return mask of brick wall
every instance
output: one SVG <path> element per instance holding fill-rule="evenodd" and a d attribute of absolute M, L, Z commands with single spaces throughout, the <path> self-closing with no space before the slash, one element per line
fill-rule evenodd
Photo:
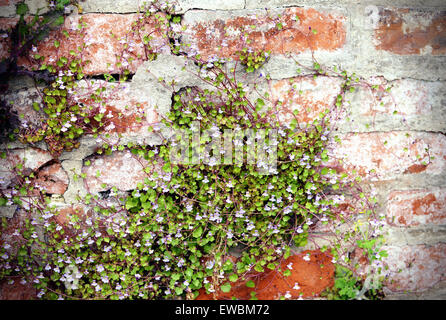
<path fill-rule="evenodd" d="M 321 65 L 331 66 L 336 65 L 373 83 L 392 88 L 390 96 L 376 97 L 368 87 L 362 87 L 346 96 L 349 106 L 347 114 L 342 115 L 335 133 L 341 137 L 342 144 L 334 148 L 333 155 L 345 159 L 343 171 L 356 169 L 376 191 L 380 206 L 378 211 L 385 215 L 389 273 L 385 288 L 388 298 L 446 298 L 446 25 L 446 2 L 439 0 L 420 1 L 414 0 L 331 1 L 278 0 L 179 0 L 177 8 L 183 29 L 180 41 L 191 44 L 190 50 L 206 57 L 231 58 L 243 45 L 240 41 L 240 28 L 244 28 L 255 49 L 271 50 L 271 57 L 262 70 L 272 78 L 266 86 L 274 99 L 281 100 L 283 108 L 299 109 L 301 121 L 309 121 L 335 100 L 341 84 L 339 75 L 329 74 L 315 79 L 304 72 L 298 74 L 294 59 L 305 65 L 312 65 L 312 52 Z M 41 181 L 50 189 L 61 208 L 76 202 L 76 194 L 104 192 L 103 183 L 123 191 L 132 190 L 141 179 L 141 164 L 124 152 L 117 151 L 107 156 L 92 156 L 97 142 L 92 136 L 82 137 L 80 148 L 54 159 L 43 144 L 33 148 L 15 143 L 0 147 L 13 149 L 12 156 L 27 157 L 27 168 L 38 171 Z M 162 57 L 153 62 L 146 62 L 143 56 L 131 62 L 132 79 L 110 93 L 110 109 L 123 114 L 109 131 L 111 141 L 122 135 L 121 141 L 148 144 L 159 144 L 158 137 L 146 129 L 170 108 L 172 91 L 158 87 L 157 77 L 176 79 L 180 86 L 198 85 L 181 71 L 182 63 L 168 50 L 166 33 L 161 30 L 153 35 Z M 82 14 L 74 10 L 63 26 L 69 31 L 82 17 L 86 23 L 86 37 L 91 45 L 84 55 L 92 62 L 85 71 L 89 76 L 115 72 L 116 54 L 123 50 L 120 38 L 126 36 L 137 15 L 139 1 L 125 0 L 81 0 Z M 40 98 L 28 78 L 11 79 L 7 98 L 29 124 L 40 117 L 32 108 L 32 103 Z M 64 55 L 82 41 L 74 36 L 63 41 L 58 49 L 53 48 L 56 31 L 39 46 L 38 51 L 49 59 Z M 17 22 L 13 0 L 0 1 L 0 29 L 6 30 Z M 5 57 L 8 51 L 8 39 L 0 38 L 0 56 Z M 87 174 L 86 185 L 74 179 L 73 170 Z M 32 10 L 45 5 L 45 1 L 28 1 Z M 278 31 L 271 16 L 278 16 L 284 27 Z M 12 217 L 15 208 L 5 207 L 0 214 Z M 301 88 L 300 94 L 287 94 L 294 84 Z M 136 124 L 135 115 L 143 111 L 145 115 L 143 122 Z M 148 33 L 156 22 L 148 22 L 144 28 Z M 85 166 L 85 159 L 91 160 L 91 166 Z M 2 173 L 3 182 L 10 178 Z M 136 52 L 140 46 L 135 38 Z M 20 64 L 29 65 L 25 58 Z M 101 80 L 96 80 L 95 85 L 101 85 Z M 102 175 L 96 178 L 97 169 Z"/>

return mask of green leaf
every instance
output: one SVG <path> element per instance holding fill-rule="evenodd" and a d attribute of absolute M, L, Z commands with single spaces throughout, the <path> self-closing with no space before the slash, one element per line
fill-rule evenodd
<path fill-rule="evenodd" d="M 228 282 L 224 284 L 220 287 L 220 288 L 222 292 L 226 293 L 230 292 L 231 288 L 231 286 L 229 282 Z"/>
<path fill-rule="evenodd" d="M 182 294 L 183 293 L 183 289 L 179 287 L 176 287 L 175 290 L 176 295 L 178 295 L 178 296 Z"/>
<path fill-rule="evenodd" d="M 193 236 L 196 238 L 198 238 L 202 235 L 203 231 L 202 227 L 201 226 L 199 227 L 193 232 Z"/>
<path fill-rule="evenodd" d="M 62 25 L 64 22 L 64 16 L 60 16 L 54 21 L 53 25 L 56 26 Z"/>
<path fill-rule="evenodd" d="M 255 285 L 254 281 L 250 280 L 246 282 L 246 286 L 249 288 L 254 288 L 255 286 Z"/>
<path fill-rule="evenodd" d="M 16 12 L 17 14 L 23 16 L 21 15 L 25 15 L 29 10 L 29 8 L 27 4 L 25 3 L 20 3 L 17 5 Z"/>
<path fill-rule="evenodd" d="M 236 274 L 232 274 L 229 276 L 229 280 L 232 282 L 236 282 L 238 279 L 238 275 Z"/>

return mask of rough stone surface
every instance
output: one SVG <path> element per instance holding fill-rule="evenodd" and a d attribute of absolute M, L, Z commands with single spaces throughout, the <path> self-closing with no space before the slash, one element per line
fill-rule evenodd
<path fill-rule="evenodd" d="M 3 0 L 1 1 L 0 2 L 0 17 L 12 17 L 16 16 L 16 5 L 22 0 Z M 47 12 L 48 8 L 48 3 L 44 0 L 25 0 L 24 2 L 28 5 L 29 11 L 30 14 L 43 13 Z"/>
<path fill-rule="evenodd" d="M 147 164 L 147 161 L 134 155 L 130 152 L 126 151 L 118 151 L 106 156 L 96 156 L 91 159 L 91 164 L 88 166 L 83 166 L 82 172 L 86 174 L 86 184 L 87 190 L 91 193 L 95 193 L 101 191 L 105 191 L 115 187 L 119 190 L 130 190 L 135 189 L 138 183 L 143 182 L 145 177 L 149 176 L 143 172 L 144 168 Z M 105 183 L 105 187 L 101 186 Z"/>
<path fill-rule="evenodd" d="M 174 86 L 176 90 L 186 86 L 196 86 L 203 85 L 206 83 L 199 78 L 199 70 L 197 66 L 195 66 L 193 62 L 182 56 L 176 56 L 172 55 L 160 54 L 155 61 L 146 61 L 138 70 L 131 82 L 136 86 L 141 83 L 159 84 L 161 79 L 165 87 L 169 87 Z"/>
<path fill-rule="evenodd" d="M 83 166 L 82 160 L 66 160 L 61 162 L 62 167 L 68 175 L 69 181 L 68 189 L 65 192 L 63 196 L 67 204 L 77 203 L 77 197 L 84 197 L 87 193 L 82 179 L 79 178 L 82 172 L 82 164 Z"/>
<path fill-rule="evenodd" d="M 125 0 L 81 0 L 80 4 L 82 8 L 83 12 L 90 13 L 92 12 L 97 13 L 133 13 L 144 9 L 144 3 L 147 1 Z M 175 14 L 182 14 L 189 10 L 194 9 L 223 10 L 244 9 L 245 0 L 212 0 L 214 1 L 206 0 L 177 0 L 169 2 L 174 6 Z"/>
<path fill-rule="evenodd" d="M 446 300 L 446 282 L 443 281 L 438 284 L 422 292 L 417 292 L 395 293 L 388 290 L 386 294 L 385 300 Z"/>
<path fill-rule="evenodd" d="M 415 7 L 444 7 L 444 1 L 440 0 L 374 0 L 372 1 L 364 0 L 298 0 L 246 0 L 246 9 L 257 8 L 274 8 L 284 6 L 298 6 L 307 5 L 311 6 L 318 5 L 330 6 L 349 5 L 361 3 L 362 4 L 380 6 L 390 5 L 395 7 L 399 6 L 404 7 L 408 6 Z"/>
<path fill-rule="evenodd" d="M 397 246 L 431 245 L 431 246 L 436 244 L 440 242 L 445 242 L 446 236 L 446 227 L 443 225 L 424 225 L 405 227 L 391 227 L 387 226 L 385 229 L 385 236 L 387 243 Z"/>
<path fill-rule="evenodd" d="M 181 56 L 166 55 L 160 54 L 155 61 L 148 61 L 139 67 L 132 80 L 130 91 L 133 96 L 146 98 L 149 106 L 157 113 L 156 120 L 161 120 L 161 118 L 166 116 L 170 109 L 172 101 L 172 96 L 174 92 L 179 90 L 183 87 L 190 86 L 202 86 L 207 84 L 198 77 L 199 69 L 192 62 Z M 154 145 L 160 143 L 160 135 L 156 132 L 150 136 L 152 139 L 150 144 Z M 168 137 L 170 132 L 161 124 L 155 127 L 159 129 L 163 136 Z"/>
<path fill-rule="evenodd" d="M 4 0 L 0 1 L 0 16 L 3 17 L 8 17 L 15 16 L 16 12 L 15 4 L 19 1 L 17 0 Z"/>
<path fill-rule="evenodd" d="M 179 0 L 175 6 L 175 11 L 180 14 L 192 9 L 220 10 L 229 10 L 244 9 L 245 0 L 215 0 L 211 1 L 195 0 Z"/>
<path fill-rule="evenodd" d="M 18 207 L 17 205 L 13 205 L 11 206 L 0 206 L 0 218 L 3 217 L 9 218 L 9 219 L 13 217 Z"/>
<path fill-rule="evenodd" d="M 29 89 L 16 91 L 9 93 L 4 96 L 5 101 L 11 106 L 11 110 L 16 113 L 21 123 L 21 126 L 25 128 L 40 128 L 41 122 L 43 118 L 43 114 L 37 111 L 33 108 L 33 103 L 37 102 L 40 106 L 42 101 L 41 94 L 38 89 L 34 88 Z"/>
<path fill-rule="evenodd" d="M 81 7 L 83 12 L 88 13 L 134 13 L 139 11 L 140 7 L 143 3 L 143 1 L 127 0 L 81 0 L 79 3 Z"/>

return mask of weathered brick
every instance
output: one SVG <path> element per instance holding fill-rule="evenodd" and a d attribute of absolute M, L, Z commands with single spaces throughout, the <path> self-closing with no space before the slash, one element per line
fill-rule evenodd
<path fill-rule="evenodd" d="M 37 177 L 36 183 L 41 187 L 49 194 L 58 194 L 62 195 L 67 190 L 69 181 L 67 173 L 63 169 L 60 164 L 56 163 L 51 165 L 50 165 L 43 168 L 38 172 Z"/>
<path fill-rule="evenodd" d="M 143 182 L 148 175 L 144 172 L 144 167 L 148 165 L 147 161 L 135 155 L 128 151 L 118 151 L 106 156 L 96 156 L 90 159 L 91 163 L 88 167 L 84 165 L 82 172 L 86 174 L 85 183 L 89 192 L 94 193 L 111 189 L 113 186 L 122 191 L 135 189 L 138 183 Z M 101 186 L 105 183 L 105 187 Z"/>
<path fill-rule="evenodd" d="M 79 101 L 98 109 L 106 115 L 103 120 L 105 133 L 115 133 L 119 134 L 140 133 L 147 132 L 149 127 L 158 121 L 158 114 L 155 109 L 155 106 L 151 104 L 147 95 L 135 95 L 131 89 L 131 83 L 112 83 L 104 81 L 81 81 L 77 89 Z M 99 99 L 90 99 L 91 92 L 97 92 L 102 90 L 103 87 L 106 90 L 99 94 Z"/>
<path fill-rule="evenodd" d="M 383 180 L 392 179 L 399 175 L 406 174 L 414 174 L 422 172 L 434 175 L 443 173 L 446 168 L 446 137 L 441 134 L 417 132 L 381 132 L 359 133 L 352 133 L 341 136 L 341 143 L 333 146 L 332 153 L 335 159 L 343 159 L 342 169 L 350 172 L 355 168 L 359 174 L 369 178 L 373 178 Z"/>
<path fill-rule="evenodd" d="M 70 50 L 77 51 L 85 42 L 88 46 L 82 53 L 82 61 L 90 61 L 83 70 L 87 74 L 118 73 L 123 69 L 129 69 L 133 74 L 141 63 L 147 59 L 143 43 L 144 36 L 154 37 L 150 42 L 155 52 L 170 53 L 164 26 L 155 18 L 149 18 L 136 14 L 121 15 L 117 14 L 87 14 L 82 16 L 74 15 L 67 17 L 63 28 L 53 32 L 37 47 L 37 53 L 45 58 L 44 62 L 48 63 L 61 57 L 70 57 Z M 136 33 L 131 32 L 133 24 L 140 21 L 141 25 Z M 77 32 L 78 26 L 81 22 L 85 24 L 83 35 Z M 36 65 L 24 59 L 20 62 L 24 65 Z M 66 30 L 69 35 L 68 39 L 61 31 Z M 55 44 L 56 39 L 61 45 L 56 49 Z M 164 15 L 158 14 L 161 19 Z M 117 65 L 118 61 L 122 65 Z"/>
<path fill-rule="evenodd" d="M 446 243 L 439 243 L 432 246 L 420 245 L 399 247 L 395 246 L 389 246 L 384 248 L 388 253 L 388 257 L 384 259 L 386 264 L 389 268 L 389 275 L 386 281 L 386 288 L 394 292 L 407 291 L 423 291 L 432 287 L 436 284 L 446 279 Z"/>
<path fill-rule="evenodd" d="M 372 116 L 380 113 L 393 114 L 396 112 L 399 115 L 416 115 L 425 114 L 431 112 L 433 107 L 442 103 L 436 99 L 435 94 L 441 93 L 442 88 L 438 88 L 440 84 L 431 83 L 406 79 L 396 80 L 391 82 L 387 82 L 381 78 L 376 80 L 372 83 L 380 86 L 381 90 L 374 90 L 369 87 L 365 88 L 360 88 L 356 91 L 360 96 L 357 100 L 358 104 L 361 103 L 360 115 L 365 116 Z M 382 91 L 386 88 L 392 88 L 387 92 Z"/>
<path fill-rule="evenodd" d="M 77 216 L 80 218 L 85 218 L 83 217 L 87 215 L 85 211 L 86 207 L 82 205 L 75 205 L 73 206 L 65 206 L 57 210 L 57 215 L 54 216 L 54 220 L 59 224 L 61 225 L 68 226 L 70 222 L 71 220 L 72 222 L 72 217 Z"/>
<path fill-rule="evenodd" d="M 274 300 L 287 295 L 288 299 L 307 298 L 318 296 L 322 291 L 332 286 L 334 282 L 334 266 L 331 261 L 331 257 L 327 254 L 316 250 L 312 251 L 307 251 L 291 256 L 287 259 L 282 261 L 280 268 L 283 270 L 290 270 L 291 276 L 285 277 L 277 272 L 268 270 L 263 273 L 254 273 L 248 276 L 255 284 L 255 288 L 248 288 L 245 283 L 247 281 L 238 281 L 231 284 L 232 288 L 229 293 L 224 293 L 217 288 L 216 293 L 206 294 L 202 288 L 197 300 L 210 300 L 214 299 L 221 300 L 231 299 L 233 297 L 243 300 L 247 300 L 251 298 L 251 292 L 256 291 L 256 297 L 260 300 Z M 309 257 L 308 261 L 304 260 L 307 256 Z"/>
<path fill-rule="evenodd" d="M 16 175 L 13 171 L 15 167 L 20 163 L 24 164 L 23 165 L 23 169 L 24 173 L 29 173 L 39 168 L 45 164 L 53 159 L 49 152 L 41 149 L 35 148 L 28 148 L 24 149 L 19 149 L 7 150 L 5 159 L 0 158 L 0 188 L 4 188 L 9 185 Z"/>
<path fill-rule="evenodd" d="M 36 129 L 41 127 L 41 123 L 44 118 L 43 113 L 36 111 L 33 107 L 33 103 L 36 102 L 40 104 L 42 100 L 40 89 L 30 88 L 30 89 L 13 92 L 6 94 L 4 97 L 5 102 L 10 106 L 11 110 L 17 114 L 22 127 L 25 129 L 29 127 Z"/>
<path fill-rule="evenodd" d="M 397 9 L 388 9 L 380 8 L 380 17 L 379 24 L 375 32 L 375 45 L 377 49 L 382 50 L 401 55 L 417 55 L 421 54 L 442 55 L 446 54 L 446 11 L 439 11 L 431 12 L 423 10 L 405 8 Z"/>
<path fill-rule="evenodd" d="M 389 194 L 387 205 L 387 214 L 388 220 L 400 226 L 411 226 L 427 224 L 442 224 L 446 223 L 446 189 L 431 190 L 425 189 L 421 189 L 419 190 L 414 190 L 394 191 Z"/>
<path fill-rule="evenodd" d="M 346 38 L 345 17 L 336 13 L 323 13 L 311 8 L 288 8 L 269 12 L 262 10 L 230 11 L 230 13 L 214 11 L 190 11 L 185 14 L 183 24 L 188 28 L 184 33 L 185 37 L 184 42 L 191 45 L 191 49 L 201 54 L 204 59 L 212 56 L 225 57 L 237 57 L 236 52 L 246 47 L 256 50 L 270 50 L 272 54 L 298 53 L 310 50 L 323 50 L 332 51 L 343 47 Z M 280 22 L 284 26 L 280 30 L 276 25 Z M 250 43 L 246 45 L 244 39 Z"/>
<path fill-rule="evenodd" d="M 0 18 L 0 30 L 4 31 L 8 31 L 12 29 L 17 23 L 19 20 L 18 18 L 10 17 L 4 17 Z"/>
<path fill-rule="evenodd" d="M 274 104 L 277 104 L 277 108 L 272 112 L 277 112 L 280 121 L 288 122 L 295 117 L 299 123 L 307 123 L 312 121 L 317 118 L 320 114 L 333 106 L 341 89 L 341 79 L 332 77 L 320 77 L 314 78 L 309 75 L 304 77 L 298 77 L 290 79 L 286 79 L 273 82 L 271 88 L 271 96 Z M 294 117 L 293 112 L 297 110 L 299 113 Z"/>
<path fill-rule="evenodd" d="M 411 79 L 402 79 L 389 82 L 382 78 L 368 79 L 369 86 L 360 86 L 353 92 L 347 92 L 345 99 L 348 103 L 347 109 L 348 115 L 341 121 L 336 123 L 342 131 L 347 132 L 381 131 L 400 130 L 428 131 L 441 132 L 446 130 L 446 112 L 443 106 L 446 96 L 446 88 L 445 83 L 441 82 L 420 81 Z M 376 85 L 381 86 L 379 90 L 372 89 L 370 85 Z M 388 91 L 383 90 L 387 88 L 392 88 Z"/>
<path fill-rule="evenodd" d="M 15 278 L 10 284 L 9 281 L 5 280 L 0 283 L 0 300 L 32 300 L 37 299 L 37 289 L 33 287 L 32 283 L 27 282 L 23 279 Z"/>

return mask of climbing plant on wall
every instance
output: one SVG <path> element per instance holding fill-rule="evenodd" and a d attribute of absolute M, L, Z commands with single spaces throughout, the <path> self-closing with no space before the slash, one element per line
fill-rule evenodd
<path fill-rule="evenodd" d="M 40 298 L 107 299 L 168 299 L 176 297 L 194 299 L 201 293 L 217 294 L 221 292 L 231 294 L 233 287 L 242 285 L 251 289 L 250 297 L 256 299 L 256 280 L 262 272 L 275 272 L 287 279 L 293 269 L 281 263 L 313 240 L 318 226 L 334 227 L 351 222 L 355 225 L 346 232 L 336 231 L 331 242 L 318 248 L 330 257 L 337 266 L 337 279 L 326 297 L 350 299 L 365 295 L 379 297 L 380 283 L 357 276 L 355 263 L 347 256 L 352 244 L 370 266 L 387 253 L 380 250 L 379 223 L 374 210 L 377 201 L 358 185 L 353 175 L 339 173 L 329 165 L 328 145 L 333 129 L 333 115 L 342 112 L 345 94 L 363 80 L 344 72 L 338 72 L 343 84 L 335 102 L 315 120 L 305 123 L 299 120 L 298 111 L 290 111 L 285 122 L 267 93 L 253 100 L 249 87 L 237 78 L 239 71 L 250 73 L 262 68 L 270 53 L 251 49 L 248 41 L 239 52 L 236 65 L 228 71 L 225 61 L 213 58 L 205 60 L 198 55 L 187 55 L 186 45 L 177 43 L 173 26 L 180 19 L 169 5 L 156 1 L 143 10 L 129 33 L 135 34 L 143 25 L 144 19 L 155 17 L 158 23 L 156 28 L 166 28 L 169 32 L 171 51 L 193 62 L 198 71 L 195 76 L 208 86 L 185 87 L 174 91 L 170 112 L 159 122 L 173 134 L 159 146 L 103 143 L 96 151 L 99 155 L 125 150 L 144 164 L 145 181 L 126 195 L 112 186 L 106 196 L 87 194 L 70 216 L 64 216 L 51 202 L 44 189 L 37 184 L 34 173 L 24 172 L 22 163 L 15 166 L 17 183 L 1 195 L 1 204 L 16 204 L 26 209 L 20 222 L 14 241 L 2 243 L 0 278 L 10 281 L 22 277 L 33 283 Z M 77 88 L 79 81 L 90 80 L 82 71 L 88 63 L 81 58 L 87 43 L 50 63 L 33 50 L 37 43 L 25 41 L 32 60 L 39 65 L 36 78 L 45 76 L 46 85 L 42 92 L 42 104 L 36 102 L 32 107 L 45 115 L 39 128 L 22 128 L 15 132 L 22 142 L 32 144 L 43 140 L 54 157 L 78 148 L 81 136 L 92 135 L 96 138 L 111 121 L 106 112 L 106 86 L 91 90 L 81 96 Z M 224 137 L 228 131 L 232 134 L 232 142 L 239 152 L 249 155 L 251 143 L 261 140 L 265 159 L 274 156 L 274 161 L 226 163 L 222 155 L 233 159 L 239 156 L 234 148 L 208 150 L 211 141 Z M 119 61 L 120 75 L 106 74 L 105 81 L 118 85 L 129 77 L 129 46 L 127 43 Z M 187 151 L 196 151 L 199 162 L 176 162 L 171 158 L 179 143 Z M 19 32 L 33 39 L 41 31 L 23 22 L 27 9 L 21 3 L 17 8 L 20 17 Z M 144 59 L 156 61 L 158 53 L 150 36 L 144 36 L 141 40 L 144 45 Z M 315 61 L 312 69 L 314 77 L 322 76 L 326 71 Z M 73 36 L 62 30 L 62 38 L 53 43 L 58 48 L 65 37 Z M 84 25 L 81 20 L 75 35 L 82 38 Z M 60 12 L 69 2 L 57 2 L 56 12 Z M 182 135 L 200 137 L 190 144 Z M 3 230 L 10 228 L 7 219 L 3 219 Z M 312 259 L 309 253 L 301 253 L 303 260 Z M 299 291 L 299 284 L 292 283 L 290 288 Z M 166 86 L 175 88 L 174 84 L 158 80 Z M 233 257 L 234 248 L 241 251 L 238 257 Z M 374 276 L 378 269 L 370 268 L 368 272 Z M 59 15 L 57 25 L 63 23 L 63 15 Z M 345 210 L 341 207 L 346 200 L 350 203 Z M 79 172 L 78 179 L 85 179 L 85 174 Z M 42 29 L 48 31 L 48 23 L 43 23 Z M 281 293 L 281 298 L 289 298 L 287 294 Z M 360 214 L 363 224 L 356 220 Z"/>

